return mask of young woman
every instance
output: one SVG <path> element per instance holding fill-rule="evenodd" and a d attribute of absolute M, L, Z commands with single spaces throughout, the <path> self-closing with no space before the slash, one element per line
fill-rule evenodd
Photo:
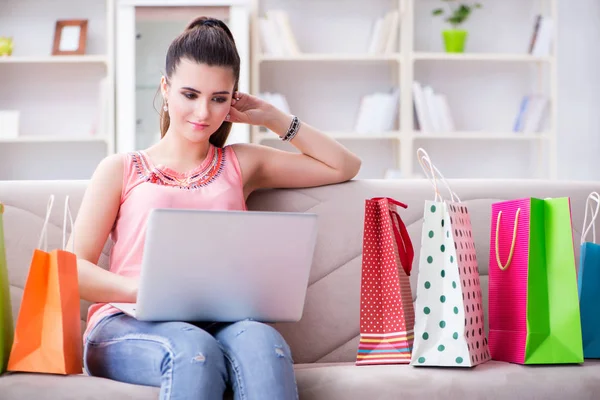
<path fill-rule="evenodd" d="M 221 399 L 227 386 L 232 386 L 236 399 L 297 399 L 297 391 L 290 349 L 279 333 L 268 325 L 253 321 L 225 324 L 170 322 L 152 323 L 138 321 L 111 307 L 108 302 L 135 302 L 143 250 L 146 219 L 152 208 L 181 208 L 246 210 L 246 200 L 250 193 L 258 188 L 306 187 L 337 183 L 353 179 L 360 167 L 360 160 L 340 144 L 308 125 L 255 97 L 237 91 L 240 61 L 231 32 L 221 20 L 202 17 L 194 20 L 170 46 L 166 58 L 166 72 L 160 84 L 163 101 L 161 116 L 161 140 L 146 150 L 106 157 L 98 166 L 85 193 L 74 228 L 81 297 L 95 303 L 90 307 L 85 338 L 84 362 L 88 374 L 130 383 L 160 387 L 160 399 Z M 269 147 L 249 144 L 224 145 L 233 122 L 265 126 L 296 147 L 301 153 L 284 152 Z M 96 265 L 109 234 L 114 242 L 108 272 Z"/>

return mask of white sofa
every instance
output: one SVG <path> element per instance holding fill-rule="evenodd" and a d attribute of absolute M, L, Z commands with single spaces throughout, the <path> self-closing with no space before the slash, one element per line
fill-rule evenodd
<path fill-rule="evenodd" d="M 416 368 L 407 365 L 385 366 L 354 366 L 358 334 L 363 214 L 365 198 L 387 196 L 409 204 L 409 209 L 399 210 L 412 238 L 418 260 L 424 199 L 432 199 L 432 188 L 427 181 L 373 181 L 352 182 L 313 189 L 273 190 L 258 192 L 252 195 L 248 203 L 251 210 L 296 211 L 310 211 L 319 214 L 319 234 L 303 319 L 297 323 L 276 325 L 291 345 L 296 364 L 296 372 L 301 400 L 396 399 L 565 399 L 600 399 L 600 363 L 589 359 L 582 365 L 558 366 L 521 366 L 492 361 L 471 369 Z M 0 181 L 0 200 L 6 204 L 4 219 L 13 312 L 16 318 L 33 248 L 37 245 L 48 196 L 53 193 L 61 203 L 66 194 L 71 195 L 72 210 L 76 213 L 87 183 L 79 181 Z M 545 182 L 541 181 L 464 181 L 451 181 L 454 189 L 469 206 L 486 308 L 490 215 L 490 204 L 497 200 L 527 197 L 571 197 L 577 262 L 579 254 L 579 240 L 586 197 L 591 191 L 600 189 L 600 183 Z M 22 374 L 8 374 L 0 377 L 0 399 L 146 399 L 158 397 L 158 389 L 125 384 L 84 376 L 61 376 Z M 50 245 L 59 247 L 61 240 L 62 209 L 51 216 Z M 411 283 L 415 294 L 418 266 L 416 260 Z M 100 262 L 105 267 L 110 246 L 108 242 Z M 81 307 L 83 327 L 88 304 L 82 301 Z"/>

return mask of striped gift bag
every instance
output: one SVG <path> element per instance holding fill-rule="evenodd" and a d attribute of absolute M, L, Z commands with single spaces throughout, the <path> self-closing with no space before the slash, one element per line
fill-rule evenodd
<path fill-rule="evenodd" d="M 413 343 L 414 312 L 409 278 L 414 255 L 412 244 L 405 226 L 397 211 L 397 206 L 404 208 L 408 206 L 389 198 L 366 199 L 363 238 L 360 320 L 360 341 L 357 354 L 356 365 L 385 364 L 406 364 L 410 362 Z"/>

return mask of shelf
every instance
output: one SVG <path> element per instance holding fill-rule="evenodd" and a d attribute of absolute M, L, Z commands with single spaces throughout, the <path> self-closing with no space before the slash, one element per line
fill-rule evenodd
<path fill-rule="evenodd" d="M 340 53 L 337 54 L 333 53 L 329 54 L 323 53 L 307 53 L 296 56 L 275 56 L 262 54 L 258 58 L 258 62 L 379 62 L 400 61 L 401 57 L 399 53 L 385 54 L 363 54 L 359 53 L 355 54 L 350 53 L 346 54 Z"/>
<path fill-rule="evenodd" d="M 158 91 L 160 88 L 160 83 L 155 83 L 157 84 L 149 85 L 137 85 L 135 86 L 135 90 L 149 90 Z"/>
<path fill-rule="evenodd" d="M 449 61 L 482 61 L 505 62 L 544 62 L 548 63 L 553 61 L 555 57 L 539 57 L 526 54 L 494 53 L 455 53 L 433 52 L 416 52 L 411 55 L 413 60 Z"/>
<path fill-rule="evenodd" d="M 0 137 L 0 143 L 65 143 L 92 142 L 107 143 L 107 139 L 105 137 L 97 136 L 81 137 L 59 136 L 55 136 L 47 135 L 49 136 L 37 135 L 29 135 L 25 136 L 21 136 L 14 138 L 4 138 Z"/>
<path fill-rule="evenodd" d="M 383 133 L 377 134 L 362 134 L 350 132 L 325 132 L 328 136 L 334 139 L 339 140 L 380 140 L 401 139 L 401 134 L 397 130 L 392 132 Z M 268 133 L 262 132 L 255 135 L 255 139 L 258 143 L 264 140 L 281 140 L 273 133 Z"/>
<path fill-rule="evenodd" d="M 349 132 L 324 132 L 329 136 L 337 140 L 377 140 L 394 139 L 399 140 L 411 138 L 415 140 L 512 140 L 516 141 L 539 140 L 545 140 L 550 138 L 550 134 L 546 133 L 526 134 L 509 132 L 505 133 L 497 132 L 460 132 L 427 134 L 423 134 L 417 131 L 411 135 L 405 135 L 398 131 L 376 134 L 361 134 Z M 259 142 L 265 140 L 280 140 L 274 133 L 261 132 L 255 135 L 255 140 Z"/>
<path fill-rule="evenodd" d="M 524 140 L 544 140 L 550 138 L 550 134 L 546 133 L 527 134 L 515 132 L 502 133 L 498 132 L 455 132 L 447 133 L 425 134 L 416 131 L 412 136 L 414 140 L 445 140 L 461 139 L 472 140 L 513 140 L 517 141 Z"/>
<path fill-rule="evenodd" d="M 0 64 L 4 63 L 8 64 L 12 63 L 13 64 L 106 64 L 106 56 L 102 55 L 84 55 L 82 56 L 16 56 L 0 57 Z"/>

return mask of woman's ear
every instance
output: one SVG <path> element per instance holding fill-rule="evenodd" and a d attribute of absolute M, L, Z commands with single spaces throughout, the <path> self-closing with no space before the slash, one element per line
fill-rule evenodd
<path fill-rule="evenodd" d="M 166 102 L 167 97 L 168 87 L 168 82 L 165 76 L 162 76 L 161 79 L 160 88 L 163 98 Z"/>

